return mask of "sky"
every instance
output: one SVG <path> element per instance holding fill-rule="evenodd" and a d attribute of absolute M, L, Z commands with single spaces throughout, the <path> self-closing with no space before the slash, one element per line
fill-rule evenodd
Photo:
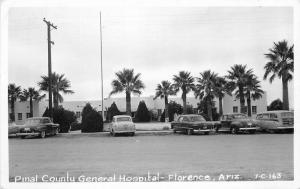
<path fill-rule="evenodd" d="M 101 10 L 102 20 L 104 97 L 106 98 L 112 89 L 111 82 L 115 77 L 115 73 L 125 68 L 133 68 L 136 73 L 141 73 L 141 78 L 146 87 L 142 92 L 142 96 L 154 95 L 157 84 L 164 80 L 172 81 L 173 76 L 182 70 L 191 72 L 194 77 L 199 77 L 199 73 L 209 69 L 222 76 L 226 75 L 231 66 L 235 64 L 246 64 L 248 69 L 252 68 L 261 81 L 262 89 L 266 91 L 268 104 L 273 100 L 282 97 L 282 87 L 280 79 L 276 78 L 271 85 L 268 80 L 263 80 L 264 66 L 268 61 L 264 55 L 273 46 L 273 42 L 277 42 L 286 39 L 291 46 L 293 42 L 293 9 L 288 7 L 173 7 L 133 8 L 111 7 L 100 8 L 44 7 L 21 7 L 17 8 L 10 8 L 8 18 L 8 82 L 18 84 L 23 88 L 34 87 L 38 89 L 37 82 L 41 80 L 41 75 L 47 75 L 47 30 L 46 25 L 43 21 L 44 17 L 58 27 L 57 30 L 51 30 L 51 38 L 56 43 L 52 47 L 52 71 L 62 74 L 71 81 L 71 88 L 75 93 L 71 95 L 64 95 L 64 101 L 83 100 L 101 100 L 100 41 L 100 23 L 99 14 Z M 289 86 L 290 107 L 294 107 L 294 84 L 290 81 Z M 125 93 L 122 93 L 111 97 L 125 97 Z M 188 95 L 193 97 L 193 92 Z"/>

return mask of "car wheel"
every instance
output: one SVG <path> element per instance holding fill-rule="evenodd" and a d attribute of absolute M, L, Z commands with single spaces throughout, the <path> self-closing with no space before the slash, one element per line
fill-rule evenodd
<path fill-rule="evenodd" d="M 209 132 L 204 132 L 204 135 L 209 135 Z"/>
<path fill-rule="evenodd" d="M 40 136 L 40 138 L 45 138 L 46 134 L 46 132 L 45 131 L 41 131 Z"/>
<path fill-rule="evenodd" d="M 231 127 L 231 134 L 237 134 L 237 128 L 233 127 L 232 129 Z"/>
<path fill-rule="evenodd" d="M 131 136 L 134 136 L 136 134 L 133 132 L 132 131 Z"/>
<path fill-rule="evenodd" d="M 253 131 L 249 131 L 250 134 L 255 134 L 256 132 L 254 129 Z"/>
<path fill-rule="evenodd" d="M 59 128 L 56 128 L 55 131 L 54 135 L 57 135 L 59 132 Z"/>
<path fill-rule="evenodd" d="M 193 134 L 193 130 L 192 129 L 188 129 L 187 131 L 187 135 L 192 135 Z"/>
<path fill-rule="evenodd" d="M 173 129 L 173 133 L 176 133 L 176 131 L 177 130 Z"/>
<path fill-rule="evenodd" d="M 25 139 L 27 137 L 25 136 L 21 136 L 21 139 Z"/>

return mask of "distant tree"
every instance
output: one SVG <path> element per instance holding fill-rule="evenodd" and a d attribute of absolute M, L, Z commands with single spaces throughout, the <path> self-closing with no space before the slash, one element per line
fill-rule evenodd
<path fill-rule="evenodd" d="M 219 102 L 219 116 L 222 116 L 223 114 L 223 99 L 226 94 L 231 96 L 232 89 L 230 88 L 231 86 L 229 82 L 223 77 L 218 76 L 216 79 L 214 89 L 215 96 L 218 98 Z"/>
<path fill-rule="evenodd" d="M 39 91 L 35 90 L 35 88 L 29 87 L 28 89 L 24 89 L 20 97 L 21 102 L 22 101 L 26 101 L 29 100 L 30 108 L 30 117 L 34 116 L 33 115 L 33 100 L 38 102 L 44 98 L 46 96 L 44 95 L 40 95 Z"/>
<path fill-rule="evenodd" d="M 115 102 L 114 101 L 108 109 L 107 112 L 106 120 L 110 122 L 112 120 L 113 116 L 117 115 L 121 115 L 122 114 L 119 110 Z"/>
<path fill-rule="evenodd" d="M 83 109 L 82 112 L 82 122 L 81 124 L 82 128 L 81 132 L 99 132 L 103 131 L 103 119 L 101 115 L 93 108 L 92 107 L 88 102 Z"/>
<path fill-rule="evenodd" d="M 52 86 L 52 90 L 53 98 L 54 108 L 57 108 L 59 105 L 59 103 L 63 102 L 63 98 L 61 94 L 61 93 L 66 94 L 72 94 L 75 92 L 71 90 L 70 89 L 71 85 L 70 81 L 67 78 L 66 79 L 64 74 L 61 74 L 61 75 L 54 72 L 53 72 L 51 76 Z M 47 76 L 41 76 L 42 80 L 43 81 L 38 82 L 38 86 L 39 86 L 41 91 L 49 92 L 49 77 Z"/>
<path fill-rule="evenodd" d="M 283 102 L 279 99 L 275 99 L 277 100 L 272 101 L 268 107 L 267 108 L 268 111 L 277 110 L 283 110 Z"/>
<path fill-rule="evenodd" d="M 175 90 L 176 94 L 181 88 L 182 94 L 182 96 L 181 97 L 183 101 L 183 114 L 186 114 L 187 112 L 186 96 L 190 91 L 194 90 L 195 87 L 194 82 L 194 78 L 192 77 L 190 72 L 182 71 L 180 71 L 178 75 L 174 75 L 173 78 Z"/>
<path fill-rule="evenodd" d="M 283 109 L 285 110 L 289 110 L 288 84 L 288 82 L 292 80 L 293 79 L 294 65 L 294 54 L 293 49 L 294 45 L 290 46 L 289 46 L 287 41 L 283 40 L 284 41 L 279 41 L 278 43 L 274 43 L 273 49 L 269 49 L 269 53 L 265 54 L 265 57 L 270 60 L 269 61 L 265 66 L 265 70 L 264 79 L 268 79 L 267 78 L 270 74 L 271 76 L 269 80 L 271 84 L 276 76 L 280 79 L 282 80 L 282 89 Z"/>
<path fill-rule="evenodd" d="M 141 74 L 139 73 L 135 75 L 134 74 L 134 70 L 132 69 L 126 69 L 124 68 L 123 70 L 116 73 L 115 74 L 117 78 L 118 79 L 113 80 L 111 84 L 113 89 L 110 93 L 109 97 L 110 96 L 117 93 L 125 92 L 126 96 L 126 114 L 131 116 L 131 93 L 140 95 L 142 93 L 141 90 L 145 88 L 145 86 L 143 82 L 142 82 L 140 78 Z"/>
<path fill-rule="evenodd" d="M 151 120 L 151 116 L 147 107 L 144 101 L 140 101 L 135 115 L 135 121 L 138 122 L 149 122 Z"/>
<path fill-rule="evenodd" d="M 177 94 L 175 92 L 174 85 L 173 85 L 168 81 L 165 80 L 160 83 L 162 84 L 158 84 L 156 89 L 156 93 L 154 99 L 154 100 L 159 97 L 162 98 L 164 98 L 165 104 L 165 110 L 164 110 L 166 113 L 166 118 L 168 118 L 168 97 L 172 95 L 173 95 Z"/>
<path fill-rule="evenodd" d="M 247 80 L 247 77 L 252 74 L 253 74 L 253 70 L 251 69 L 247 70 L 247 65 L 239 65 L 235 64 L 235 65 L 231 67 L 232 68 L 228 71 L 228 75 L 226 76 L 230 81 L 231 86 L 229 87 L 232 89 L 237 89 L 235 95 L 240 101 L 240 111 L 241 113 L 245 113 L 246 112 L 244 88 L 246 84 Z"/>
<path fill-rule="evenodd" d="M 216 82 L 218 75 L 210 70 L 206 70 L 201 73 L 199 78 L 197 78 L 197 82 L 194 93 L 196 98 L 200 97 L 200 100 L 203 100 L 205 97 L 205 102 L 207 102 L 207 110 L 208 116 L 212 121 L 212 102 L 216 94 L 215 89 Z"/>
<path fill-rule="evenodd" d="M 9 84 L 8 87 L 8 99 L 10 106 L 11 110 L 10 119 L 13 123 L 15 120 L 15 110 L 14 105 L 15 107 L 15 103 L 19 98 L 20 100 L 21 93 L 22 95 L 21 88 L 20 86 L 16 86 L 15 84 Z"/>
<path fill-rule="evenodd" d="M 217 110 L 215 106 L 215 102 L 214 102 L 210 100 L 209 102 L 207 101 L 207 97 L 204 97 L 203 100 L 202 100 L 198 103 L 197 104 L 197 108 L 200 114 L 201 115 L 208 121 L 218 120 L 220 116 L 221 115 L 217 113 Z M 212 115 L 210 118 L 208 115 L 208 103 L 211 103 L 210 105 L 211 107 Z"/>

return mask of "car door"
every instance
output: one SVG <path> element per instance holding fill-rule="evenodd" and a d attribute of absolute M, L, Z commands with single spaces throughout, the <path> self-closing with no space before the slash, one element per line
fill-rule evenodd
<path fill-rule="evenodd" d="M 270 116 L 269 113 L 263 113 L 261 116 L 260 121 L 261 119 L 260 124 L 260 126 L 264 129 L 270 129 L 272 128 L 270 120 Z"/>
<path fill-rule="evenodd" d="M 48 133 L 54 132 L 54 128 L 49 118 L 46 118 L 42 120 L 42 123 L 44 126 L 47 134 Z"/>
<path fill-rule="evenodd" d="M 231 119 L 232 121 L 232 116 L 230 115 L 224 115 L 222 118 L 221 122 L 222 128 L 228 130 L 226 129 L 230 129 Z"/>

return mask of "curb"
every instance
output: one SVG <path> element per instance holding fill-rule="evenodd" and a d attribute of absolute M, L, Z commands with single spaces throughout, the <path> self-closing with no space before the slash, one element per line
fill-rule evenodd
<path fill-rule="evenodd" d="M 71 133 L 60 133 L 56 135 L 59 136 L 110 136 L 110 133 L 106 131 L 102 132 L 86 133 L 77 132 L 75 133 L 69 132 Z M 173 132 L 172 130 L 169 130 L 165 131 L 137 131 L 135 132 L 135 136 L 144 136 L 151 135 L 149 136 L 154 135 L 168 135 L 173 134 Z"/>

